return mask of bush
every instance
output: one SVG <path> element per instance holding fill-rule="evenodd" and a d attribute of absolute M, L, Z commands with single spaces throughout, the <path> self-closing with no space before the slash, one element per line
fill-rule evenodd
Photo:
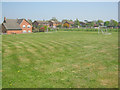
<path fill-rule="evenodd" d="M 58 30 L 61 31 L 83 31 L 94 32 L 98 32 L 98 29 L 90 28 L 92 29 L 88 28 L 78 28 L 80 29 L 76 28 L 72 28 L 70 29 L 64 28 Z M 118 32 L 118 29 L 107 29 L 108 32 Z M 106 31 L 106 29 L 101 29 L 104 31 Z M 119 28 L 119 30 L 120 30 L 120 29 Z"/>
<path fill-rule="evenodd" d="M 45 28 L 43 27 L 42 26 L 39 30 L 39 32 L 45 32 Z"/>
<path fill-rule="evenodd" d="M 63 26 L 60 24 L 56 26 L 59 28 L 61 28 Z"/>
<path fill-rule="evenodd" d="M 40 30 L 37 29 L 33 30 L 33 33 L 40 32 L 38 31 Z"/>
<path fill-rule="evenodd" d="M 44 29 L 47 30 L 47 26 L 44 26 Z"/>
<path fill-rule="evenodd" d="M 49 26 L 48 31 L 51 31 L 51 28 Z"/>

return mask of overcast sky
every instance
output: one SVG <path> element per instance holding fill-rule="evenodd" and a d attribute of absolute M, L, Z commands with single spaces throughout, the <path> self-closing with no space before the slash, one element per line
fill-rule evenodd
<path fill-rule="evenodd" d="M 35 20 L 44 20 L 42 19 L 48 20 L 52 18 L 52 17 L 56 17 L 57 19 L 61 21 L 63 19 L 70 19 L 75 20 L 77 17 L 80 21 L 89 20 L 96 20 L 100 19 L 104 21 L 112 19 L 117 20 L 118 20 L 118 2 L 3 2 L 2 5 L 2 16 L 10 19 L 23 18 Z"/>

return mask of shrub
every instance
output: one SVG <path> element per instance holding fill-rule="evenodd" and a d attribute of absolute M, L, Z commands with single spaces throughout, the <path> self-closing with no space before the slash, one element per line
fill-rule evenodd
<path fill-rule="evenodd" d="M 39 30 L 39 32 L 45 32 L 45 28 L 43 27 L 42 26 Z"/>
<path fill-rule="evenodd" d="M 38 29 L 42 27 L 44 27 L 44 25 L 38 25 L 37 27 Z"/>
<path fill-rule="evenodd" d="M 51 28 L 49 26 L 48 31 L 51 31 Z"/>
<path fill-rule="evenodd" d="M 63 26 L 60 24 L 56 26 L 59 28 L 61 28 Z"/>
<path fill-rule="evenodd" d="M 44 29 L 47 30 L 47 26 L 45 24 Z"/>
<path fill-rule="evenodd" d="M 33 33 L 40 32 L 38 31 L 40 30 L 37 29 L 33 30 Z"/>

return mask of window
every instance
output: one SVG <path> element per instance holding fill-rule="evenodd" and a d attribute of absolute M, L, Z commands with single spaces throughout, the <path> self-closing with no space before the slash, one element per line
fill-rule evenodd
<path fill-rule="evenodd" d="M 27 25 L 28 28 L 30 28 L 30 25 Z"/>
<path fill-rule="evenodd" d="M 27 32 L 32 32 L 30 30 Z"/>
<path fill-rule="evenodd" d="M 25 25 L 23 25 L 23 28 L 25 28 Z"/>
<path fill-rule="evenodd" d="M 23 30 L 23 33 L 26 33 L 26 30 Z"/>

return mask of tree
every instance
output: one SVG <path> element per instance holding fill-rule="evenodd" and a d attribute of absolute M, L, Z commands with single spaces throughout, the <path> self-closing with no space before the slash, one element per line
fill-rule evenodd
<path fill-rule="evenodd" d="M 100 24 L 105 23 L 101 20 L 99 20 L 95 23 L 98 25 L 102 25 Z"/>
<path fill-rule="evenodd" d="M 63 26 L 60 24 L 56 26 L 59 28 L 61 28 Z"/>
<path fill-rule="evenodd" d="M 46 25 L 45 24 L 44 28 L 48 33 L 48 26 Z"/>
<path fill-rule="evenodd" d="M 47 26 L 46 25 L 44 26 L 45 30 L 47 30 Z"/>
<path fill-rule="evenodd" d="M 81 26 L 80 25 L 80 23 L 78 19 L 77 18 L 74 22 L 74 26 L 77 27 Z"/>
<path fill-rule="evenodd" d="M 95 24 L 95 22 L 93 21 L 86 23 L 86 26 L 89 27 L 93 27 Z"/>
<path fill-rule="evenodd" d="M 95 23 L 93 20 L 90 24 L 91 28 L 92 27 L 96 24 Z"/>
<path fill-rule="evenodd" d="M 73 21 L 72 22 L 74 21 L 70 19 L 69 21 Z"/>
<path fill-rule="evenodd" d="M 44 25 L 39 25 L 38 24 L 37 29 L 41 29 L 39 28 L 44 27 Z"/>
<path fill-rule="evenodd" d="M 118 26 L 118 22 L 114 20 L 110 20 L 110 26 L 114 26 L 114 27 Z"/>
<path fill-rule="evenodd" d="M 101 20 L 96 21 L 99 23 L 103 23 L 103 21 Z"/>
<path fill-rule="evenodd" d="M 52 17 L 51 21 L 58 21 L 56 17 Z"/>
<path fill-rule="evenodd" d="M 96 21 L 92 21 L 84 20 L 85 24 L 84 26 L 88 27 L 92 27 L 96 24 L 97 26 Z"/>
<path fill-rule="evenodd" d="M 110 26 L 110 22 L 109 21 L 105 21 L 104 24 L 104 26 Z"/>
<path fill-rule="evenodd" d="M 39 27 L 38 26 L 34 24 L 35 25 L 31 25 L 35 28 Z"/>
<path fill-rule="evenodd" d="M 65 22 L 70 20 L 65 19 L 64 19 L 63 18 L 62 23 L 66 23 Z"/>
<path fill-rule="evenodd" d="M 32 25 L 32 20 L 30 19 L 26 20 Z"/>

